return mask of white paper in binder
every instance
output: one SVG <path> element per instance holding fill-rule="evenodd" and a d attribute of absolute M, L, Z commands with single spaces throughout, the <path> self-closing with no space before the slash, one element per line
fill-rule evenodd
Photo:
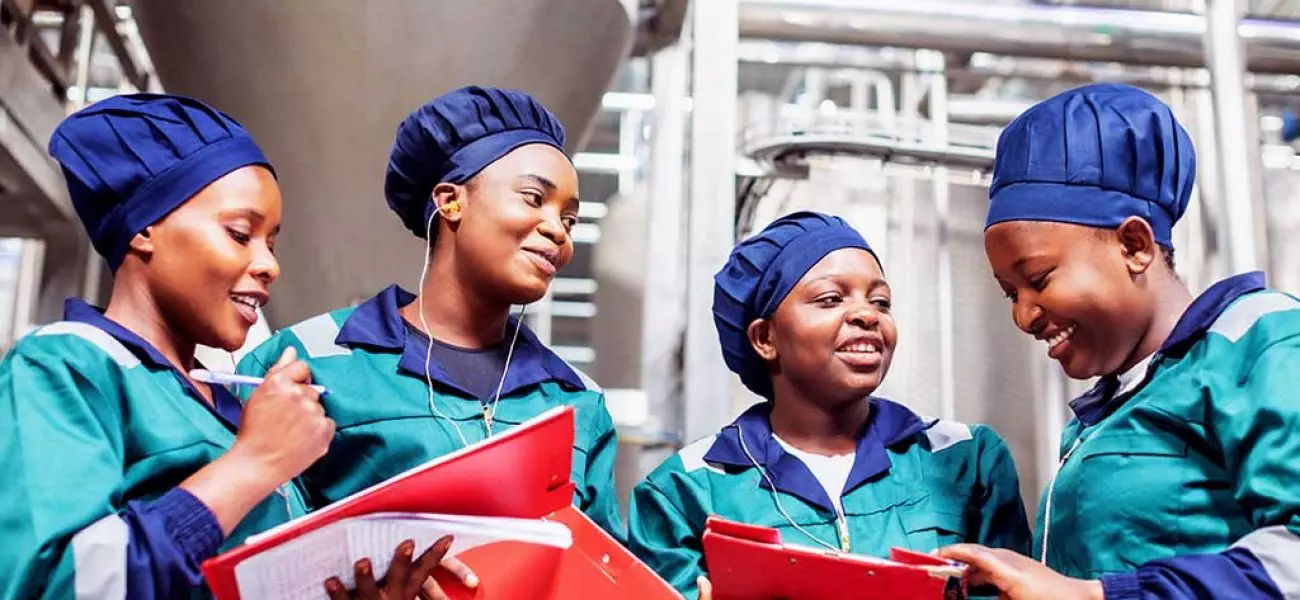
<path fill-rule="evenodd" d="M 386 573 L 397 545 L 408 539 L 415 540 L 417 557 L 445 535 L 453 535 L 455 540 L 447 556 L 452 556 L 469 549 L 500 541 L 515 541 L 566 549 L 572 545 L 572 533 L 561 523 L 543 520 L 408 513 L 377 513 L 344 520 L 321 528 L 240 563 L 235 570 L 241 597 L 271 600 L 314 600 L 326 598 L 324 583 L 329 577 L 338 577 L 348 589 L 354 587 L 354 564 L 362 558 L 369 558 L 377 580 Z"/>

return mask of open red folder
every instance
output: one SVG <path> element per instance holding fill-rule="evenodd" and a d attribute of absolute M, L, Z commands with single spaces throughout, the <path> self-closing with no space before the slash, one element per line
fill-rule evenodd
<path fill-rule="evenodd" d="M 709 517 L 702 541 L 708 574 L 714 590 L 714 600 L 853 600 L 865 598 L 887 598 L 891 600 L 959 600 L 966 597 L 964 566 L 933 556 L 901 549 L 893 549 L 889 560 L 835 552 L 822 549 L 783 544 L 778 530 Z"/>
<path fill-rule="evenodd" d="M 322 509 L 249 539 L 246 543 L 204 563 L 202 569 L 216 600 L 240 600 L 239 564 L 311 532 L 346 519 L 381 513 L 437 513 L 447 515 L 541 519 L 563 523 L 572 533 L 572 545 L 564 550 L 532 544 L 506 542 L 477 547 L 459 556 L 479 577 L 480 585 L 471 591 L 438 573 L 437 577 L 450 597 L 457 600 L 538 599 L 589 597 L 613 597 L 641 600 L 679 598 L 677 592 L 571 504 L 574 486 L 570 480 L 575 414 L 570 406 L 552 410 L 504 434 L 433 460 Z M 318 598 L 326 598 L 322 582 Z"/>

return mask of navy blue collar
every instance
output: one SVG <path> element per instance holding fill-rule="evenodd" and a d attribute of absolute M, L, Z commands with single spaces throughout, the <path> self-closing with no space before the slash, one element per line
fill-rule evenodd
<path fill-rule="evenodd" d="M 1241 296 L 1266 289 L 1265 274 L 1257 271 L 1234 276 L 1218 282 L 1196 298 L 1180 318 L 1172 332 L 1158 350 L 1157 355 L 1173 356 L 1182 354 L 1204 335 L 1227 308 Z M 1112 397 L 1119 387 L 1118 376 L 1109 375 L 1101 378 L 1095 386 L 1070 403 L 1070 407 L 1080 422 L 1087 426 L 1094 425 L 1113 408 Z M 1144 377 L 1148 377 L 1159 361 L 1153 358 Z"/>
<path fill-rule="evenodd" d="M 752 468 L 755 462 L 765 468 L 778 491 L 793 495 L 828 512 L 835 512 L 834 505 L 824 488 L 804 463 L 788 452 L 774 439 L 769 417 L 772 405 L 769 401 L 751 406 L 730 425 L 724 427 L 704 457 L 705 461 L 740 468 Z M 871 409 L 868 422 L 858 441 L 854 463 L 842 494 L 846 494 L 889 470 L 891 465 L 886 449 L 908 441 L 926 428 L 926 424 L 906 407 L 885 399 L 870 397 Z M 759 483 L 764 488 L 771 488 L 765 479 Z M 746 447 L 753 456 L 753 462 L 745 451 Z M 744 447 L 739 438 L 743 431 Z"/>
<path fill-rule="evenodd" d="M 1180 319 L 1171 333 L 1159 350 L 1160 354 L 1170 354 L 1183 352 L 1209 330 L 1227 308 L 1242 296 L 1266 289 L 1266 280 L 1263 272 L 1256 271 L 1230 277 L 1216 283 L 1195 299 Z"/>
<path fill-rule="evenodd" d="M 211 386 L 214 406 L 209 406 L 187 377 L 156 348 L 142 337 L 105 316 L 102 310 L 76 298 L 69 298 L 65 300 L 63 320 L 91 325 L 105 332 L 119 342 L 151 369 L 171 371 L 193 397 L 210 410 L 219 418 L 232 430 L 236 430 L 242 413 L 242 406 L 238 399 L 228 390 L 221 386 Z"/>
<path fill-rule="evenodd" d="M 399 309 L 416 300 L 416 296 L 393 284 L 357 307 L 341 327 L 334 343 L 349 347 L 362 347 L 379 352 L 400 353 L 399 372 L 424 379 L 427 344 L 423 336 L 410 335 Z M 554 380 L 572 390 L 586 390 L 587 386 L 571 366 L 539 341 L 528 326 L 521 329 L 501 396 L 507 396 L 527 387 Z M 429 361 L 429 376 L 433 381 L 457 391 L 465 397 L 473 398 L 472 394 L 459 385 L 434 357 Z M 513 335 L 517 320 L 513 316 L 508 320 L 507 335 Z"/>

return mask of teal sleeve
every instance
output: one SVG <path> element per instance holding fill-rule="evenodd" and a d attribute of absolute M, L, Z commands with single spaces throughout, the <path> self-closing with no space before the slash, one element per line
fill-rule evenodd
<path fill-rule="evenodd" d="M 621 543 L 626 545 L 626 533 L 620 514 L 614 479 L 614 471 L 618 441 L 614 424 L 602 397 L 593 413 L 590 428 L 593 442 L 587 453 L 587 462 L 583 478 L 584 484 L 582 510 L 598 525 Z"/>
<path fill-rule="evenodd" d="M 1232 477 L 1235 498 L 1256 528 L 1285 527 L 1293 536 L 1300 535 L 1300 454 L 1300 349 L 1300 334 L 1273 341 L 1234 377 L 1224 376 L 1213 384 L 1224 388 L 1213 392 L 1212 413 L 1206 421 L 1222 447 L 1226 465 Z M 1288 548 L 1300 556 L 1300 538 Z"/>
<path fill-rule="evenodd" d="M 659 488 L 649 479 L 635 486 L 632 494 L 629 513 L 629 547 L 634 554 L 689 600 L 698 598 L 697 578 L 706 574 L 701 540 L 702 530 L 694 528 L 678 506 Z"/>
<path fill-rule="evenodd" d="M 243 357 L 236 366 L 237 373 L 257 377 L 264 377 L 283 351 L 281 339 L 282 334 L 275 334 Z M 242 386 L 235 386 L 235 393 L 244 401 L 248 400 L 255 388 L 251 386 Z"/>
<path fill-rule="evenodd" d="M 115 542 L 100 543 L 111 537 L 125 546 L 119 526 L 103 520 L 117 513 L 112 498 L 123 476 L 124 446 L 116 399 L 100 392 L 95 383 L 113 375 L 110 369 L 96 369 L 94 365 L 70 365 L 52 354 L 28 351 L 19 346 L 0 367 L 0 471 L 6 474 L 0 497 L 0 553 L 0 598 L 72 598 L 78 585 L 77 563 L 87 560 L 86 548 L 98 547 L 110 553 Z M 121 577 L 119 573 L 107 573 L 107 577 Z"/>
<path fill-rule="evenodd" d="M 978 433 L 983 439 L 979 459 L 980 492 L 974 499 L 979 517 L 978 531 L 973 542 L 989 547 L 1010 549 L 1022 554 L 1029 554 L 1031 536 L 1014 459 L 1004 441 L 991 430 L 977 425 Z"/>

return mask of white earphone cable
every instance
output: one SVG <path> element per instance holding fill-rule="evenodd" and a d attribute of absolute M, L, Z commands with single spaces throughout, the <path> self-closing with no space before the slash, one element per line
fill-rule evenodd
<path fill-rule="evenodd" d="M 428 407 L 438 417 L 450 423 L 455 430 L 463 446 L 468 446 L 469 442 L 457 422 L 444 414 L 436 405 L 430 369 L 432 350 L 432 338 L 429 334 L 429 329 L 425 315 L 424 296 L 423 292 L 427 277 L 431 260 L 431 235 L 433 222 L 437 215 L 436 209 L 430 214 L 426 227 L 426 238 L 425 255 L 419 285 L 418 307 L 422 330 L 426 337 L 426 349 L 424 365 L 424 374 L 426 383 Z"/>
<path fill-rule="evenodd" d="M 829 549 L 834 552 L 842 552 L 841 548 L 825 542 L 798 524 L 786 511 L 781 503 L 776 487 L 767 470 L 759 464 L 748 448 L 742 428 L 738 423 L 733 426 L 737 429 L 738 436 L 742 450 L 751 463 L 759 472 L 767 483 L 778 512 L 797 530 L 818 544 Z"/>

